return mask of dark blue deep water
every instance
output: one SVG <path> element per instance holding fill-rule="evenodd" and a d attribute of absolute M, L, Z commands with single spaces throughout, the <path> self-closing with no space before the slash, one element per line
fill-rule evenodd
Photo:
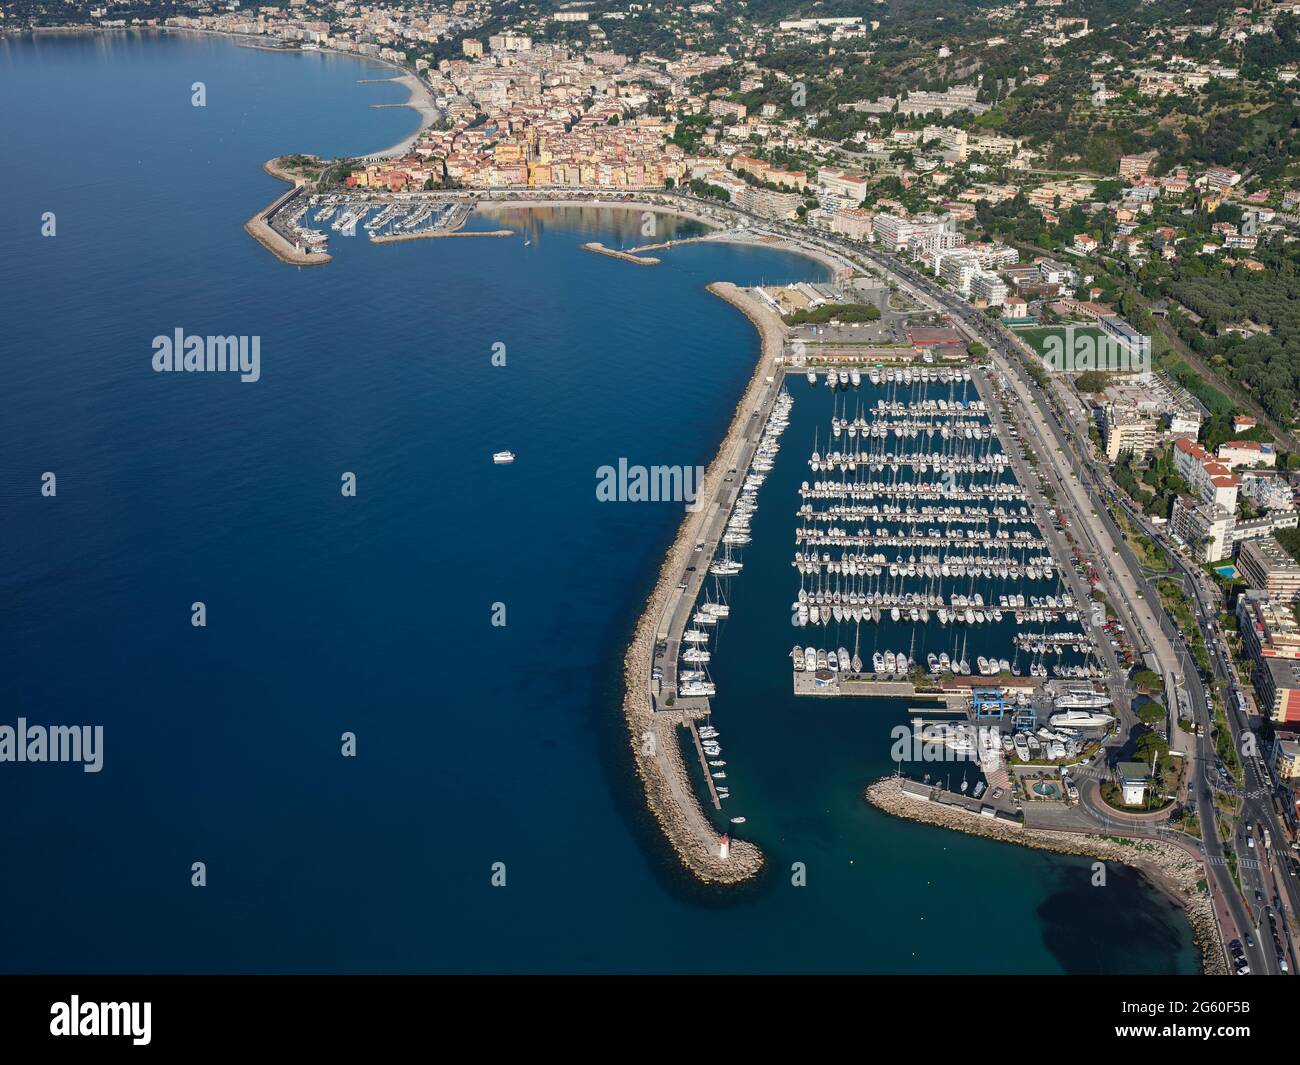
<path fill-rule="evenodd" d="M 596 503 L 595 469 L 607 463 L 707 465 L 758 353 L 750 324 L 703 289 L 709 281 L 819 279 L 822 268 L 798 257 L 722 246 L 682 247 L 648 270 L 581 251 L 581 242 L 636 243 L 640 216 L 621 211 L 537 212 L 523 219 L 534 239 L 426 241 L 384 246 L 335 237 L 333 264 L 305 271 L 280 264 L 242 232 L 241 223 L 282 189 L 259 165 L 282 152 L 360 153 L 396 142 L 415 126 L 412 111 L 368 106 L 403 99 L 383 68 L 337 57 L 273 55 L 207 37 L 103 35 L 0 42 L 0 138 L 7 159 L 0 264 L 0 720 L 104 725 L 105 768 L 0 763 L 0 968 L 9 971 L 1193 971 L 1197 959 L 1183 918 L 1138 876 L 1114 869 L 1104 894 L 1088 886 L 1088 865 L 891 820 L 863 804 L 861 786 L 888 769 L 888 726 L 906 715 L 896 704 L 797 702 L 789 693 L 790 533 L 799 463 L 784 463 L 769 482 L 715 673 L 733 791 L 774 872 L 736 897 L 686 883 L 646 820 L 631 775 L 618 705 L 622 649 L 682 512 L 677 505 Z M 261 337 L 262 380 L 151 372 L 151 339 L 174 331 Z M 795 420 L 782 460 L 808 451 Z M 788 886 L 793 861 L 807 864 L 808 887 Z M 357 734 L 358 758 L 339 756 L 344 731 Z M 194 601 L 207 604 L 207 628 L 189 624 Z M 507 604 L 507 627 L 490 626 L 492 603 Z M 190 886 L 194 861 L 206 862 L 208 886 Z M 207 108 L 190 106 L 193 82 L 205 82 Z M 57 474 L 57 497 L 40 495 L 43 472 Z M 500 447 L 519 453 L 513 467 L 489 462 Z M 40 236 L 43 213 L 55 212 L 57 237 Z M 345 471 L 358 477 L 356 498 L 339 493 Z M 506 863 L 507 886 L 490 886 L 494 862 Z M 490 365 L 495 343 L 506 345 L 507 367 Z"/>

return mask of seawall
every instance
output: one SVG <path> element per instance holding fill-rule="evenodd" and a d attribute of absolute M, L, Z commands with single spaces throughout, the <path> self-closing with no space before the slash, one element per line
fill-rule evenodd
<path fill-rule="evenodd" d="M 1210 897 L 1198 886 L 1205 876 L 1201 861 L 1176 844 L 1160 840 L 1133 839 L 1026 828 L 1019 823 L 979 815 L 966 809 L 917 797 L 903 790 L 903 781 L 893 776 L 877 780 L 866 789 L 865 798 L 874 806 L 894 816 L 1007 843 L 1065 854 L 1079 855 L 1128 865 L 1141 871 L 1153 884 L 1184 910 L 1201 953 L 1203 970 L 1208 975 L 1226 975 L 1228 970 Z"/>
<path fill-rule="evenodd" d="M 698 504 L 686 513 L 666 557 L 625 656 L 624 714 L 639 778 L 645 790 L 647 804 L 683 866 L 701 882 L 722 884 L 739 883 L 758 875 L 765 861 L 758 847 L 746 841 L 733 841 L 728 859 L 719 858 L 718 834 L 704 813 L 682 757 L 679 727 L 687 721 L 686 711 L 669 709 L 655 710 L 649 684 L 658 626 L 694 553 L 694 547 L 749 424 L 749 415 L 758 403 L 767 378 L 777 370 L 785 336 L 779 322 L 734 285 L 720 282 L 707 286 L 709 291 L 741 310 L 758 328 L 762 352 L 717 454 L 706 471 Z"/>

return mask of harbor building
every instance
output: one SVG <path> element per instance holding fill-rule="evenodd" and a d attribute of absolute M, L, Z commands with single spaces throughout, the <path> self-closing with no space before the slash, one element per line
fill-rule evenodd
<path fill-rule="evenodd" d="M 1117 778 L 1122 790 L 1124 804 L 1130 806 L 1140 806 L 1145 802 L 1146 792 L 1150 778 L 1149 766 L 1141 762 L 1120 762 L 1117 767 Z"/>
<path fill-rule="evenodd" d="M 1251 587 L 1265 591 L 1274 601 L 1290 603 L 1300 594 L 1300 566 L 1273 536 L 1269 536 L 1243 543 L 1236 562 L 1238 571 Z"/>
<path fill-rule="evenodd" d="M 1171 511 L 1170 528 L 1173 535 L 1187 546 L 1190 553 L 1199 562 L 1215 562 L 1230 557 L 1233 549 L 1236 520 L 1233 513 L 1218 505 L 1200 502 L 1194 498 L 1186 495 L 1176 498 Z"/>

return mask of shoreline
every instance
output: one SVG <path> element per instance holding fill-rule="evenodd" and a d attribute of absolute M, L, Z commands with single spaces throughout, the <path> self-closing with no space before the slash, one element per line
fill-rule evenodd
<path fill-rule="evenodd" d="M 892 776 L 879 779 L 865 788 L 864 799 L 875 808 L 899 818 L 1037 850 L 1088 857 L 1129 866 L 1141 873 L 1153 886 L 1182 910 L 1193 932 L 1193 941 L 1201 953 L 1201 966 L 1203 975 L 1227 975 L 1228 970 L 1219 937 L 1212 897 L 1200 890 L 1198 883 L 1206 879 L 1202 861 L 1172 842 L 1026 828 L 1021 823 L 980 816 L 963 808 L 925 799 L 905 792 L 900 779 Z"/>
<path fill-rule="evenodd" d="M 271 53 L 298 55 L 326 55 L 373 63 L 398 72 L 398 76 L 384 79 L 356 79 L 358 84 L 398 82 L 408 89 L 407 101 L 369 105 L 373 107 L 406 107 L 416 112 L 419 120 L 416 130 L 397 144 L 356 158 L 369 161 L 403 155 L 441 115 L 430 90 L 414 71 L 393 60 L 321 47 L 305 50 L 300 47 L 278 47 L 266 42 L 276 39 L 269 35 L 236 33 L 199 27 L 155 26 L 103 27 L 94 25 L 42 26 L 0 30 L 2 36 L 16 36 L 26 33 L 36 36 L 43 34 L 96 33 L 188 34 L 228 39 L 240 46 Z"/>
<path fill-rule="evenodd" d="M 679 728 L 692 716 L 687 710 L 656 710 L 648 685 L 659 624 L 677 589 L 678 578 L 690 560 L 701 531 L 749 423 L 747 413 L 753 409 L 767 377 L 775 370 L 783 349 L 784 331 L 736 286 L 725 281 L 708 284 L 707 290 L 743 313 L 759 331 L 760 355 L 714 458 L 706 470 L 700 497 L 703 505 L 687 511 L 666 554 L 624 658 L 624 714 L 636 769 L 645 791 L 647 805 L 684 868 L 698 880 L 708 884 L 738 884 L 759 875 L 766 862 L 757 845 L 740 839 L 732 842 L 729 859 L 719 857 L 717 831 L 703 812 L 697 790 L 692 786 L 682 757 Z"/>
<path fill-rule="evenodd" d="M 408 99 L 404 101 L 368 105 L 372 107 L 406 107 L 416 112 L 419 120 L 416 131 L 396 144 L 382 150 L 357 157 L 366 161 L 402 155 L 413 145 L 422 133 L 438 120 L 441 114 L 428 87 L 415 72 L 393 60 L 321 47 L 304 51 L 301 47 L 278 47 L 264 43 L 271 35 L 248 35 L 197 27 L 159 26 L 155 27 L 123 27 L 128 30 L 138 29 L 153 32 L 189 34 L 226 38 L 242 46 L 273 53 L 300 55 L 327 55 L 374 63 L 398 72 L 398 76 L 384 79 L 356 79 L 357 84 L 400 83 L 408 90 Z M 100 32 L 96 27 L 91 32 Z"/>
<path fill-rule="evenodd" d="M 655 250 L 687 243 L 715 242 L 754 247 L 763 247 L 798 255 L 820 263 L 828 269 L 836 280 L 846 278 L 862 269 L 849 259 L 834 252 L 782 235 L 750 230 L 734 231 L 723 223 L 683 206 L 665 205 L 640 198 L 655 194 L 655 190 L 640 190 L 632 193 L 633 199 L 615 202 L 607 202 L 585 199 L 547 199 L 535 196 L 522 196 L 516 199 L 496 198 L 480 199 L 475 210 L 560 207 L 613 208 L 648 211 L 682 217 L 708 227 L 712 233 L 642 246 L 641 250 Z M 614 194 L 608 189 L 604 194 Z"/>
<path fill-rule="evenodd" d="M 516 236 L 515 231 L 506 229 L 489 231 L 470 231 L 438 230 L 393 234 L 370 238 L 372 243 L 380 244 L 401 242 L 425 239 L 434 239 L 488 237 L 503 238 Z"/>
<path fill-rule="evenodd" d="M 489 197 L 477 199 L 475 209 L 487 212 L 494 209 L 523 209 L 557 207 L 575 207 L 591 209 L 606 209 L 641 210 L 684 218 L 718 231 L 726 228 L 721 222 L 681 207 L 667 206 L 639 200 L 613 202 L 585 199 L 560 199 L 550 200 L 534 196 L 515 199 Z M 491 191 L 467 189 L 465 192 L 478 196 Z M 613 190 L 603 190 L 606 195 L 614 195 Z"/>

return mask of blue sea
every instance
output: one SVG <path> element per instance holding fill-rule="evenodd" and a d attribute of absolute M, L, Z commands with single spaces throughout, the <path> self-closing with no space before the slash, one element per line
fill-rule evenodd
<path fill-rule="evenodd" d="M 322 54 L 279 55 L 192 35 L 107 34 L 0 40 L 1 125 L 8 165 L 0 213 L 4 384 L 0 404 L 0 721 L 103 725 L 103 768 L 0 762 L 0 969 L 15 972 L 1193 972 L 1199 963 L 1183 916 L 1137 874 L 1112 868 L 1106 889 L 1091 888 L 1089 864 L 896 821 L 865 805 L 861 789 L 888 768 L 888 727 L 906 720 L 906 706 L 869 700 L 796 700 L 790 692 L 790 552 L 799 462 L 785 463 L 764 486 L 753 546 L 718 653 L 716 715 L 746 832 L 771 858 L 765 878 L 734 893 L 701 888 L 682 875 L 643 808 L 620 713 L 622 652 L 681 517 L 681 504 L 598 503 L 595 471 L 604 464 L 707 465 L 758 355 L 753 327 L 704 285 L 824 278 L 817 263 L 775 251 L 717 245 L 681 246 L 647 270 L 581 250 L 582 242 L 640 243 L 640 213 L 611 208 L 535 210 L 502 216 L 521 237 L 374 244 L 334 236 L 331 265 L 303 270 L 280 263 L 244 234 L 241 223 L 284 189 L 260 165 L 283 153 L 360 154 L 400 141 L 417 123 L 399 86 L 357 82 L 393 75 L 388 67 Z M 152 339 L 175 332 L 260 337 L 261 378 L 152 372 Z M 798 393 L 788 456 L 807 455 L 801 419 Z M 691 224 L 663 220 L 660 236 L 692 234 Z M 497 468 L 489 456 L 508 447 L 519 459 Z M 807 867 L 807 887 L 791 886 L 793 863 Z M 356 736 L 356 757 L 342 757 L 343 733 Z"/>

